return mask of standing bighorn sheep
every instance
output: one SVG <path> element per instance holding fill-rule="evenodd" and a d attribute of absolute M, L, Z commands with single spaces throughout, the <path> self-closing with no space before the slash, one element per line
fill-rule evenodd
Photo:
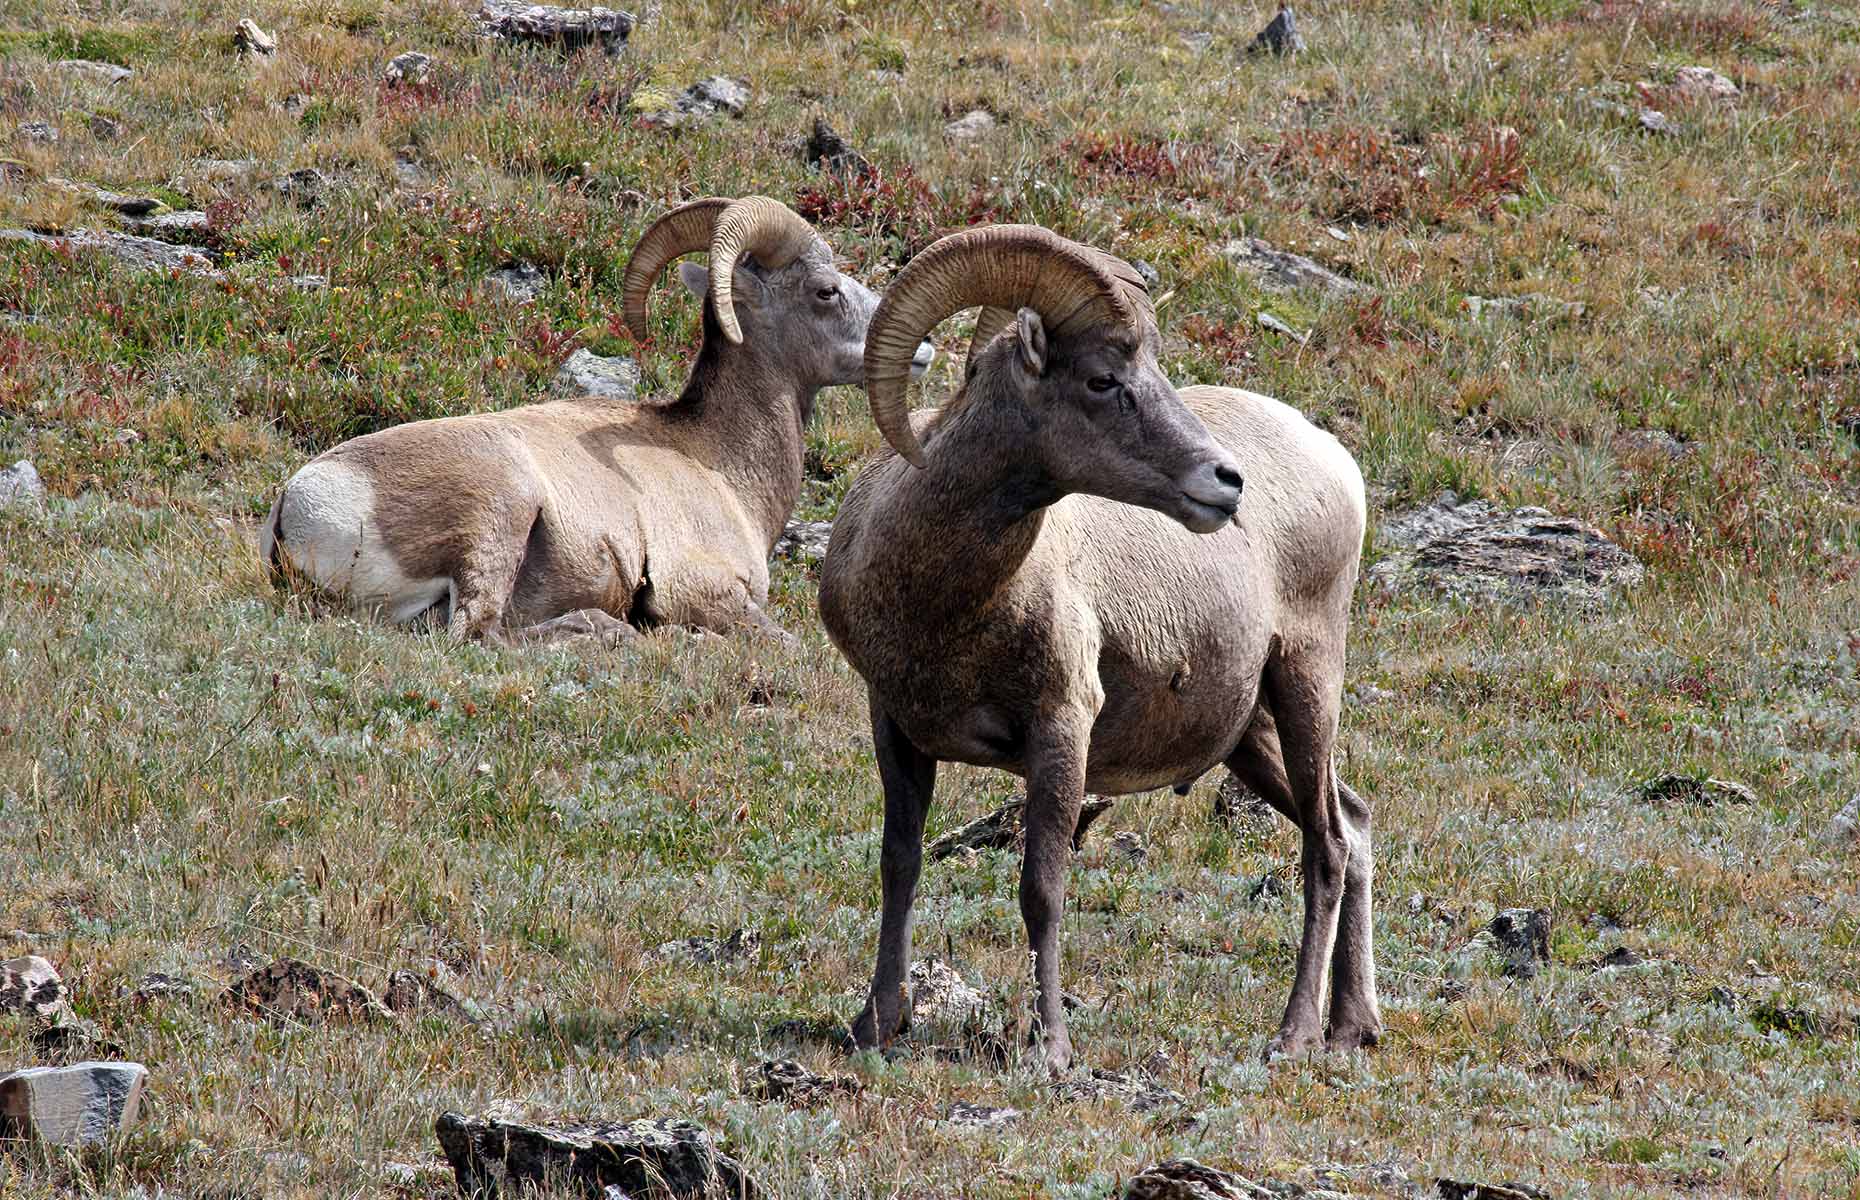
<path fill-rule="evenodd" d="M 1302 829 L 1305 915 L 1292 995 L 1268 1054 L 1301 1052 L 1325 1040 L 1325 974 L 1330 973 L 1328 1045 L 1372 1045 L 1380 1031 L 1372 962 L 1370 806 L 1334 773 L 1348 613 L 1366 519 L 1362 477 L 1348 452 L 1292 409 L 1266 396 L 1210 386 L 1175 391 L 1157 366 L 1158 337 L 1142 282 L 1122 262 L 1033 226 L 1002 226 L 952 235 L 923 252 L 897 279 L 876 313 L 866 346 L 867 388 L 875 420 L 896 453 L 868 465 L 845 497 L 822 573 L 820 611 L 833 640 L 868 684 L 874 744 L 885 795 L 880 942 L 870 995 L 853 1028 L 859 1046 L 882 1045 L 909 1023 L 905 983 L 924 822 L 940 760 L 1004 768 L 1028 781 L 1020 903 L 1035 958 L 1040 1053 L 1055 1072 L 1072 1060 L 1061 1002 L 1058 940 L 1072 835 L 1085 791 L 1123 794 L 1188 783 L 1221 762 Z M 919 338 L 954 311 L 984 305 L 964 386 L 944 409 L 912 420 L 904 407 L 908 360 Z"/>
<path fill-rule="evenodd" d="M 803 425 L 820 387 L 860 382 L 865 332 L 878 297 L 836 269 L 828 246 L 799 215 L 770 198 L 696 200 L 666 214 L 645 233 L 622 279 L 625 318 L 636 336 L 644 337 L 647 293 L 671 260 L 708 247 L 709 267 L 682 265 L 681 281 L 704 301 L 702 346 L 682 395 L 670 404 L 643 405 L 591 397 L 401 425 L 345 442 L 311 461 L 287 482 L 266 524 L 262 549 L 265 560 L 394 623 L 434 616 L 455 635 L 630 634 L 640 624 L 672 623 L 722 630 L 745 624 L 766 627 L 767 557 L 803 487 Z"/>

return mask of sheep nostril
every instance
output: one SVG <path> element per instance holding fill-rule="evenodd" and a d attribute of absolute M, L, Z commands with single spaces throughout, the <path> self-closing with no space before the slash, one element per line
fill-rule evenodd
<path fill-rule="evenodd" d="M 1215 467 L 1215 478 L 1224 486 L 1239 491 L 1243 488 L 1243 479 L 1239 471 L 1235 466 L 1228 464 L 1220 464 Z"/>

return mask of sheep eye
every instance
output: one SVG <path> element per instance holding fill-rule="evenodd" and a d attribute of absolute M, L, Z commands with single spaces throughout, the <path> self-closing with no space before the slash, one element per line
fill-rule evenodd
<path fill-rule="evenodd" d="M 825 301 L 831 300 L 837 298 L 840 294 L 840 290 L 837 285 L 819 289 L 816 294 L 818 299 Z"/>
<path fill-rule="evenodd" d="M 1120 383 L 1117 377 L 1111 374 L 1105 374 L 1093 378 L 1088 381 L 1088 386 L 1093 392 L 1103 393 L 1111 391 L 1119 387 Z"/>

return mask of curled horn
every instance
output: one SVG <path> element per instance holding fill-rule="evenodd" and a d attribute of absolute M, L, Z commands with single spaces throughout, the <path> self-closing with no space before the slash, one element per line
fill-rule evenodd
<path fill-rule="evenodd" d="M 641 238 L 629 260 L 623 276 L 622 292 L 624 320 L 636 339 L 644 340 L 647 335 L 647 298 L 649 291 L 667 265 L 677 258 L 709 246 L 719 219 L 732 203 L 729 199 L 713 197 L 692 201 L 670 211 L 653 224 Z"/>
<path fill-rule="evenodd" d="M 1115 259 L 1034 225 L 1002 225 L 967 230 L 939 240 L 911 261 L 884 296 L 868 328 L 864 361 L 869 404 L 880 431 L 900 456 L 921 469 L 927 460 L 908 419 L 906 397 L 912 358 L 923 336 L 951 314 L 980 304 L 985 309 L 970 353 L 980 352 L 982 332 L 997 333 L 1022 306 L 1034 309 L 1053 333 L 1063 334 L 1098 320 L 1133 326 L 1146 314 L 1147 300 L 1139 278 Z"/>
<path fill-rule="evenodd" d="M 732 203 L 717 223 L 710 244 L 710 289 L 718 320 L 726 339 L 737 345 L 744 339 L 734 309 L 733 282 L 734 267 L 745 252 L 753 256 L 764 268 L 784 267 L 805 252 L 814 241 L 815 232 L 805 219 L 780 202 L 764 196 L 750 196 Z"/>

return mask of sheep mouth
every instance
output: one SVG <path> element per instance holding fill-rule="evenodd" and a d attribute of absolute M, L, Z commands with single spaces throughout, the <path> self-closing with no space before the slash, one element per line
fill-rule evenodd
<path fill-rule="evenodd" d="M 914 380 L 921 380 L 934 361 L 936 354 L 935 348 L 931 342 L 925 340 L 920 343 L 911 360 L 910 376 Z"/>
<path fill-rule="evenodd" d="M 1184 490 L 1179 497 L 1181 512 L 1178 520 L 1194 532 L 1212 532 L 1236 517 L 1239 501 L 1238 493 L 1215 502 L 1201 499 Z"/>

